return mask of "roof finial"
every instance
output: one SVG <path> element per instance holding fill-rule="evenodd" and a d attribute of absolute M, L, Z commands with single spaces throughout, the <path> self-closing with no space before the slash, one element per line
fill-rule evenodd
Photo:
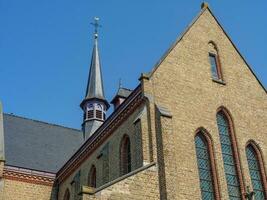
<path fill-rule="evenodd" d="M 201 5 L 201 9 L 205 9 L 209 7 L 209 4 L 207 2 L 203 2 Z"/>
<path fill-rule="evenodd" d="M 94 17 L 94 23 L 91 23 L 91 26 L 92 24 L 95 28 L 95 31 L 94 34 L 96 40 L 98 37 L 98 28 L 102 26 L 98 23 L 99 19 L 98 17 Z"/>

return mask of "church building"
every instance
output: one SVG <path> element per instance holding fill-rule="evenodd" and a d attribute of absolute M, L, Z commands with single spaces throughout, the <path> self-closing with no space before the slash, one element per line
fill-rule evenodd
<path fill-rule="evenodd" d="M 100 39 L 97 31 L 98 19 L 95 19 L 94 43 L 87 86 L 84 98 L 80 105 L 83 115 L 82 130 L 74 129 L 4 113 L 0 104 L 0 200 L 166 200 L 244 200 L 248 199 L 267 200 L 267 99 L 266 90 L 214 15 L 207 3 L 202 3 L 200 11 L 192 22 L 159 60 L 149 73 L 141 73 L 138 86 L 132 90 L 120 87 L 111 102 L 105 98 L 98 43 Z M 109 109 L 113 109 L 110 115 L 106 114 Z"/>

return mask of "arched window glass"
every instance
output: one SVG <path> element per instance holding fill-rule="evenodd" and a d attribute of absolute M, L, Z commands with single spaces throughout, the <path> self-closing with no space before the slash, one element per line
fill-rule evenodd
<path fill-rule="evenodd" d="M 70 193 L 68 188 L 65 192 L 63 200 L 70 200 Z"/>
<path fill-rule="evenodd" d="M 95 165 L 93 165 L 90 170 L 88 177 L 88 186 L 95 188 L 96 188 L 96 169 Z"/>
<path fill-rule="evenodd" d="M 212 78 L 220 80 L 222 80 L 222 76 L 220 62 L 217 48 L 214 42 L 209 42 L 209 59 L 211 67 L 211 70 Z"/>
<path fill-rule="evenodd" d="M 260 168 L 258 157 L 256 152 L 252 145 L 248 145 L 246 148 L 246 152 L 249 169 L 253 190 L 255 192 L 254 199 L 257 200 L 261 200 L 265 199 L 263 180 L 262 174 Z"/>
<path fill-rule="evenodd" d="M 201 194 L 203 200 L 211 200 L 215 199 L 215 195 L 213 182 L 212 169 L 210 158 L 210 151 L 207 140 L 206 139 L 201 132 L 196 135 L 195 140 L 195 144 L 197 159 L 198 169 L 200 182 Z"/>
<path fill-rule="evenodd" d="M 234 155 L 232 139 L 231 138 L 231 131 L 228 119 L 224 113 L 225 112 L 221 111 L 217 113 L 217 123 L 219 132 L 221 147 L 222 154 L 224 165 L 225 176 L 226 178 L 229 197 L 229 199 L 241 199 L 240 185 L 239 178 L 237 173 L 236 164 L 236 159 Z"/>
<path fill-rule="evenodd" d="M 120 151 L 120 163 L 121 175 L 127 174 L 127 173 L 131 172 L 131 149 L 130 140 L 128 136 L 124 136 L 121 142 Z"/>

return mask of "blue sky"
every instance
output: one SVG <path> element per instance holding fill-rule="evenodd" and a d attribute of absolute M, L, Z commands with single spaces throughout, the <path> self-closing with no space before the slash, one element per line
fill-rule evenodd
<path fill-rule="evenodd" d="M 199 12 L 201 1 L 195 0 L 158 0 L 136 1 L 114 0 L 107 1 L 99 0 L 23 0 L 0 0 L 0 96 L 5 112 L 71 127 L 80 128 L 82 117 L 82 112 L 79 105 L 84 96 L 93 42 L 93 29 L 90 25 L 94 16 L 100 17 L 101 28 L 99 42 L 106 97 L 110 101 L 118 88 L 119 77 L 121 78 L 124 87 L 133 88 L 137 86 L 139 77 L 141 72 L 149 72 L 164 52 Z M 267 28 L 267 0 L 252 1 L 244 0 L 229 1 L 231 0 L 217 1 L 208 1 L 213 12 L 265 87 L 267 86 L 267 64 L 266 60 Z"/>

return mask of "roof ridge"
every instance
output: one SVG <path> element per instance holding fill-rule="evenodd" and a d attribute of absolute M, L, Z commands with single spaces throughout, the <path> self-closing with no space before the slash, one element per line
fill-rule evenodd
<path fill-rule="evenodd" d="M 3 113 L 4 115 L 8 115 L 10 116 L 19 118 L 32 121 L 36 122 L 50 125 L 54 126 L 58 126 L 59 127 L 73 130 L 77 131 L 81 131 L 81 130 L 74 128 L 68 127 L 61 125 L 52 123 L 39 120 L 28 118 L 29 117 L 20 116 L 13 114 L 7 113 Z"/>

